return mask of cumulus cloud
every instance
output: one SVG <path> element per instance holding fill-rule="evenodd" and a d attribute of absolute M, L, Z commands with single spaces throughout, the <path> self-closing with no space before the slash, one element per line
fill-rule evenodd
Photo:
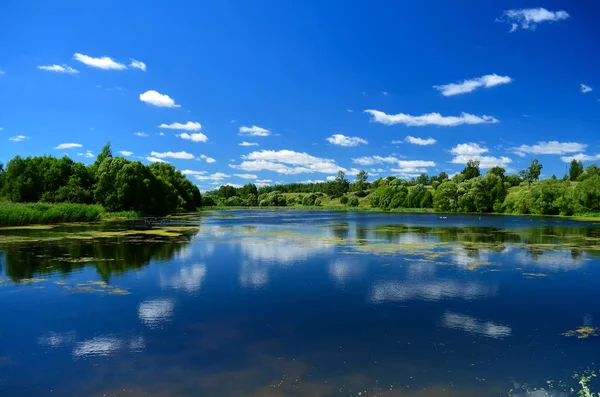
<path fill-rule="evenodd" d="M 369 109 L 364 112 L 372 115 L 371 122 L 381 123 L 387 125 L 403 124 L 409 127 L 418 126 L 418 127 L 435 125 L 436 126 L 453 127 L 465 124 L 490 124 L 499 122 L 495 117 L 485 115 L 478 116 L 462 112 L 460 116 L 443 116 L 439 113 L 431 113 L 418 116 L 414 116 L 402 113 L 392 115 L 376 110 Z"/>
<path fill-rule="evenodd" d="M 272 180 L 268 179 L 264 179 L 260 180 L 258 178 L 255 182 L 255 185 L 259 187 L 268 186 L 271 182 L 272 184 Z"/>
<path fill-rule="evenodd" d="M 147 134 L 143 132 L 137 132 L 133 134 L 139 137 L 148 137 L 148 134 Z"/>
<path fill-rule="evenodd" d="M 269 136 L 271 133 L 271 131 L 267 129 L 254 125 L 250 127 L 243 126 L 239 128 L 239 135 L 261 136 Z"/>
<path fill-rule="evenodd" d="M 571 156 L 565 156 L 561 157 L 561 161 L 569 163 L 574 160 L 583 162 L 590 161 L 600 160 L 600 154 L 593 155 L 589 155 L 581 153 Z"/>
<path fill-rule="evenodd" d="M 186 133 L 180 133 L 182 134 L 177 134 L 178 137 L 185 140 L 189 140 L 195 142 L 205 142 L 209 139 L 208 138 L 205 134 L 201 133 L 194 133 L 190 134 Z"/>
<path fill-rule="evenodd" d="M 510 23 L 511 25 L 510 33 L 514 32 L 520 28 L 524 30 L 535 30 L 540 23 L 547 22 L 553 22 L 567 19 L 571 16 L 564 10 L 556 11 L 551 11 L 540 7 L 541 8 L 519 9 L 513 9 L 504 11 L 503 16 L 496 21 Z"/>
<path fill-rule="evenodd" d="M 38 66 L 36 67 L 41 70 L 42 70 L 68 74 L 77 74 L 80 72 L 79 71 L 75 69 L 64 64 L 62 65 L 52 64 L 54 65 Z"/>
<path fill-rule="evenodd" d="M 183 175 L 203 175 L 207 173 L 206 171 L 198 171 L 188 170 L 185 170 L 181 171 Z"/>
<path fill-rule="evenodd" d="M 217 161 L 213 158 L 207 156 L 203 154 L 201 154 L 198 159 L 199 160 L 203 160 L 207 163 L 213 163 Z"/>
<path fill-rule="evenodd" d="M 130 67 L 139 69 L 143 71 L 146 71 L 147 68 L 145 63 L 131 58 L 130 61 L 131 59 Z"/>
<path fill-rule="evenodd" d="M 580 84 L 581 88 L 581 92 L 585 94 L 586 93 L 588 93 L 594 90 L 590 87 L 584 84 Z"/>
<path fill-rule="evenodd" d="M 133 152 L 129 151 L 123 151 L 125 150 L 117 152 L 123 156 L 127 157 L 133 155 Z"/>
<path fill-rule="evenodd" d="M 257 179 L 258 177 L 257 175 L 253 174 L 234 174 L 234 176 L 244 179 Z"/>
<path fill-rule="evenodd" d="M 81 148 L 82 146 L 82 144 L 76 143 L 62 143 L 55 147 L 55 149 L 66 149 L 77 148 Z"/>
<path fill-rule="evenodd" d="M 196 122 L 188 121 L 188 122 L 184 124 L 177 122 L 169 124 L 164 124 L 166 123 L 161 124 L 157 127 L 167 129 L 181 130 L 192 131 L 199 131 L 202 127 L 200 123 Z"/>
<path fill-rule="evenodd" d="M 255 146 L 259 146 L 259 144 L 254 142 L 248 142 L 244 141 L 240 143 L 239 142 L 238 146 L 247 147 Z"/>
<path fill-rule="evenodd" d="M 81 156 L 87 158 L 92 158 L 94 157 L 93 153 L 89 150 L 88 150 L 84 153 L 77 153 L 78 156 Z"/>
<path fill-rule="evenodd" d="M 108 70 L 123 70 L 127 68 L 127 66 L 121 63 L 114 61 L 112 58 L 105 56 L 98 58 L 91 57 L 80 53 L 75 53 L 73 58 L 78 61 L 83 63 L 88 66 L 101 69 Z"/>
<path fill-rule="evenodd" d="M 147 156 L 145 159 L 150 162 L 153 163 L 168 163 L 168 161 L 155 157 L 151 156 Z"/>
<path fill-rule="evenodd" d="M 164 158 L 183 159 L 189 160 L 195 158 L 193 155 L 184 151 L 176 152 L 159 152 L 152 151 L 151 156 L 162 159 Z"/>
<path fill-rule="evenodd" d="M 176 108 L 180 107 L 180 105 L 176 104 L 172 98 L 165 94 L 161 94 L 158 92 L 153 90 L 149 90 L 139 95 L 139 99 L 142 101 L 151 105 L 159 107 Z"/>
<path fill-rule="evenodd" d="M 475 160 L 480 162 L 480 167 L 483 169 L 488 169 L 497 166 L 505 167 L 512 162 L 512 159 L 504 156 L 499 157 L 489 156 L 483 156 L 483 154 L 489 152 L 489 149 L 481 146 L 475 143 L 463 143 L 465 144 L 460 144 L 452 148 L 450 152 L 455 156 L 450 162 L 454 164 L 465 164 L 470 160 Z"/>
<path fill-rule="evenodd" d="M 488 149 L 479 145 L 475 143 L 465 143 L 463 144 L 459 144 L 451 149 L 451 153 L 454 155 L 479 155 L 485 153 L 489 151 Z"/>
<path fill-rule="evenodd" d="M 477 78 L 465 80 L 459 83 L 452 83 L 444 85 L 437 85 L 432 87 L 440 91 L 445 96 L 451 96 L 469 93 L 479 88 L 488 88 L 503 84 L 512 83 L 512 79 L 508 76 L 500 76 L 496 74 L 487 75 Z"/>
<path fill-rule="evenodd" d="M 424 146 L 431 145 L 435 144 L 437 142 L 435 139 L 431 138 L 424 139 L 416 137 L 408 136 L 405 138 L 405 142 L 411 143 L 412 144 Z M 391 142 L 394 143 L 394 141 Z"/>
<path fill-rule="evenodd" d="M 345 136 L 341 134 L 335 134 L 330 137 L 326 138 L 327 141 L 332 144 L 345 147 L 353 147 L 357 146 L 361 144 L 369 144 L 365 139 L 358 137 L 351 137 Z"/>
<path fill-rule="evenodd" d="M 437 164 L 433 161 L 417 160 L 400 160 L 399 159 L 398 164 L 401 168 L 406 168 L 425 167 L 435 167 L 436 165 Z"/>
<path fill-rule="evenodd" d="M 19 142 L 29 139 L 27 136 L 22 135 L 18 135 L 9 138 L 10 141 Z"/>
<path fill-rule="evenodd" d="M 242 157 L 243 160 L 239 165 L 233 164 L 228 165 L 232 168 L 247 171 L 257 171 L 266 170 L 288 175 L 293 174 L 318 172 L 328 174 L 336 174 L 339 170 L 346 171 L 346 169 L 337 165 L 334 160 L 316 157 L 303 152 L 297 152 L 290 150 L 264 150 L 262 151 L 256 151 Z"/>
<path fill-rule="evenodd" d="M 583 143 L 571 142 L 545 141 L 541 141 L 534 145 L 522 145 L 519 147 L 512 149 L 514 153 L 522 157 L 528 154 L 551 154 L 562 155 L 571 153 L 584 152 L 588 145 Z"/>
<path fill-rule="evenodd" d="M 223 179 L 232 177 L 230 175 L 220 172 L 215 172 L 217 173 L 206 175 L 200 175 L 196 174 L 195 173 L 194 178 L 199 181 L 212 181 L 219 182 Z"/>
<path fill-rule="evenodd" d="M 375 155 L 377 156 L 365 156 L 357 158 L 352 159 L 353 163 L 361 165 L 368 166 L 367 165 L 382 164 L 386 163 L 391 164 L 397 163 L 399 161 L 396 157 L 390 156 L 384 157 Z"/>

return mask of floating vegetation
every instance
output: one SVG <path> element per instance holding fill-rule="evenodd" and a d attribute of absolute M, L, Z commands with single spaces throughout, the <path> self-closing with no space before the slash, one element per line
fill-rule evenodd
<path fill-rule="evenodd" d="M 50 225 L 27 225 L 23 226 L 12 226 L 0 227 L 0 231 L 5 231 L 24 230 L 49 230 L 54 228 L 56 226 Z"/>
<path fill-rule="evenodd" d="M 523 273 L 523 277 L 524 276 L 528 278 L 543 278 L 548 276 L 547 274 L 541 273 Z"/>
<path fill-rule="evenodd" d="M 47 281 L 47 279 L 41 278 L 26 278 L 21 280 L 21 283 L 28 285 L 31 284 L 39 283 Z"/>
<path fill-rule="evenodd" d="M 575 337 L 579 339 L 585 339 L 589 337 L 595 337 L 599 336 L 600 327 L 582 326 L 574 330 L 571 330 L 561 334 L 562 335 L 568 337 Z"/>
<path fill-rule="evenodd" d="M 78 283 L 73 286 L 65 286 L 63 291 L 70 293 L 101 293 L 109 295 L 127 295 L 131 292 L 117 286 L 113 286 L 109 285 L 102 281 L 88 281 L 84 283 Z"/>

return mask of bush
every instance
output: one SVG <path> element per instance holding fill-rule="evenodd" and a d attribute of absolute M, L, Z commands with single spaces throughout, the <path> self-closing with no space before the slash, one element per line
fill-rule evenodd
<path fill-rule="evenodd" d="M 0 226 L 16 226 L 32 224 L 45 224 L 69 222 L 91 222 L 100 220 L 105 211 L 103 207 L 99 205 L 73 204 L 13 203 L 0 203 Z"/>
<path fill-rule="evenodd" d="M 303 198 L 302 205 L 307 206 L 311 206 L 315 205 L 315 203 L 318 197 L 317 196 L 315 193 L 310 193 Z"/>
<path fill-rule="evenodd" d="M 358 197 L 362 198 L 367 196 L 369 194 L 366 191 L 362 190 L 360 191 L 354 192 L 354 194 L 357 198 Z"/>
<path fill-rule="evenodd" d="M 358 207 L 359 205 L 359 199 L 356 197 L 351 197 L 348 202 L 348 205 L 352 207 Z"/>
<path fill-rule="evenodd" d="M 340 199 L 340 203 L 343 205 L 349 204 L 348 203 L 349 200 L 347 196 L 342 196 Z"/>
<path fill-rule="evenodd" d="M 320 198 L 316 199 L 316 200 L 314 204 L 316 206 L 321 206 L 322 204 L 322 200 L 323 199 Z"/>
<path fill-rule="evenodd" d="M 240 197 L 236 196 L 233 196 L 226 200 L 225 205 L 228 206 L 240 206 L 242 205 L 242 201 Z"/>

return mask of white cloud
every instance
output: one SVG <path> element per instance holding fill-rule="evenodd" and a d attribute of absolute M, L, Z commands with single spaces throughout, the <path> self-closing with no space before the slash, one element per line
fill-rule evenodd
<path fill-rule="evenodd" d="M 450 312 L 446 312 L 443 316 L 441 322 L 444 327 L 452 329 L 459 330 L 472 334 L 479 335 L 490 338 L 499 339 L 507 337 L 512 334 L 512 330 L 510 327 L 488 321 L 486 322 L 482 321 L 470 316 Z"/>
<path fill-rule="evenodd" d="M 336 180 L 336 176 L 327 176 L 326 179 L 326 181 L 334 181 Z"/>
<path fill-rule="evenodd" d="M 410 127 L 415 126 L 428 126 L 432 125 L 448 127 L 458 126 L 464 124 L 490 124 L 499 122 L 495 117 L 484 115 L 478 116 L 462 112 L 460 116 L 443 116 L 439 113 L 431 113 L 418 116 L 414 116 L 402 113 L 390 115 L 380 111 L 368 109 L 364 112 L 373 115 L 371 121 L 387 125 L 403 124 Z"/>
<path fill-rule="evenodd" d="M 488 169 L 496 166 L 505 167 L 512 163 L 512 159 L 504 156 L 498 157 L 491 156 L 471 155 L 458 155 L 452 159 L 451 163 L 456 164 L 466 164 L 470 160 L 475 160 L 480 162 L 480 168 L 484 169 Z"/>
<path fill-rule="evenodd" d="M 391 144 L 398 145 L 402 144 L 405 142 L 401 140 L 393 140 L 392 139 Z"/>
<path fill-rule="evenodd" d="M 581 92 L 585 94 L 586 93 L 588 93 L 594 90 L 590 87 L 584 84 L 580 84 L 581 88 Z"/>
<path fill-rule="evenodd" d="M 424 139 L 416 137 L 408 136 L 405 138 L 405 142 L 411 143 L 412 144 L 424 146 L 431 145 L 435 144 L 437 142 L 435 139 L 431 138 Z M 394 143 L 394 141 L 391 142 Z"/>
<path fill-rule="evenodd" d="M 81 148 L 82 146 L 81 144 L 77 143 L 61 143 L 63 144 L 59 144 L 55 149 L 66 149 L 77 148 Z"/>
<path fill-rule="evenodd" d="M 242 141 L 244 142 L 239 143 L 238 146 L 247 147 L 255 146 L 259 146 L 259 144 L 258 143 L 250 142 Z"/>
<path fill-rule="evenodd" d="M 202 127 L 200 123 L 196 122 L 188 121 L 188 122 L 184 124 L 176 122 L 175 123 L 167 124 L 163 123 L 158 126 L 159 128 L 168 129 L 180 130 L 193 131 L 199 131 Z"/>
<path fill-rule="evenodd" d="M 583 162 L 590 161 L 600 160 L 600 154 L 592 155 L 588 155 L 581 153 L 571 156 L 565 156 L 561 157 L 561 161 L 569 163 L 574 160 Z"/>
<path fill-rule="evenodd" d="M 78 156 L 81 156 L 87 158 L 92 158 L 94 157 L 93 153 L 89 150 L 88 150 L 84 153 L 77 153 Z"/>
<path fill-rule="evenodd" d="M 571 16 L 564 10 L 554 12 L 540 7 L 541 8 L 521 9 L 513 9 L 504 11 L 503 16 L 496 21 L 511 23 L 511 28 L 509 32 L 515 32 L 519 27 L 524 30 L 535 30 L 538 24 L 545 22 L 553 22 L 569 18 Z"/>
<path fill-rule="evenodd" d="M 184 159 L 189 160 L 195 158 L 193 155 L 184 151 L 176 152 L 159 152 L 152 151 L 151 156 L 158 158 L 163 158 Z"/>
<path fill-rule="evenodd" d="M 108 70 L 123 70 L 127 68 L 126 65 L 116 62 L 112 58 L 104 56 L 105 57 L 96 58 L 81 54 L 82 53 L 75 53 L 73 58 L 78 61 L 83 63 L 88 66 L 101 69 Z"/>
<path fill-rule="evenodd" d="M 54 65 L 41 66 L 37 66 L 38 69 L 42 70 L 68 74 L 77 74 L 80 72 L 79 71 L 73 68 L 66 65 L 62 65 L 52 64 Z"/>
<path fill-rule="evenodd" d="M 140 94 L 139 99 L 142 101 L 154 106 L 160 107 L 175 108 L 181 107 L 176 103 L 172 98 L 165 94 L 160 94 L 158 91 L 150 90 Z"/>
<path fill-rule="evenodd" d="M 454 83 L 443 85 L 432 86 L 439 91 L 445 96 L 452 96 L 462 94 L 469 93 L 481 87 L 488 88 L 503 84 L 512 83 L 512 79 L 508 76 L 501 76 L 494 74 L 490 75 L 487 75 L 477 78 L 466 80 L 460 83 Z"/>
<path fill-rule="evenodd" d="M 203 154 L 201 154 L 198 159 L 201 160 L 205 160 L 207 164 L 208 163 L 213 163 L 217 161 L 213 158 L 207 156 Z"/>
<path fill-rule="evenodd" d="M 231 168 L 247 171 L 256 171 L 267 170 L 283 174 L 313 173 L 317 172 L 329 174 L 336 174 L 339 170 L 346 171 L 346 169 L 337 165 L 334 160 L 321 158 L 310 155 L 306 153 L 289 150 L 281 150 L 277 151 L 271 150 L 264 150 L 262 151 L 256 151 L 241 157 L 244 161 L 238 165 L 230 164 Z"/>
<path fill-rule="evenodd" d="M 166 322 L 170 321 L 173 315 L 175 304 L 172 299 L 156 299 L 152 300 L 148 300 L 141 303 L 138 308 L 138 316 L 141 321 L 150 328 L 154 328 L 159 326 Z"/>
<path fill-rule="evenodd" d="M 165 136 L 165 133 L 161 132 L 157 133 L 159 136 Z"/>
<path fill-rule="evenodd" d="M 482 147 L 475 143 L 466 143 L 462 144 L 459 144 L 453 148 L 449 151 L 454 155 L 479 155 L 485 153 L 489 151 L 486 147 Z"/>
<path fill-rule="evenodd" d="M 147 68 L 145 63 L 134 59 L 130 58 L 131 62 L 129 66 L 133 68 L 135 68 L 139 69 L 143 71 L 146 71 Z"/>
<path fill-rule="evenodd" d="M 270 130 L 253 125 L 250 127 L 243 126 L 239 128 L 239 135 L 261 136 L 268 136 L 271 134 Z"/>
<path fill-rule="evenodd" d="M 148 155 L 145 159 L 150 162 L 155 163 L 168 163 L 168 161 L 155 157 L 149 156 Z"/>
<path fill-rule="evenodd" d="M 198 171 L 188 170 L 185 170 L 181 171 L 183 175 L 203 175 L 207 173 L 206 171 Z"/>
<path fill-rule="evenodd" d="M 9 138 L 10 141 L 19 142 L 29 139 L 27 136 L 22 135 L 18 135 Z"/>
<path fill-rule="evenodd" d="M 148 134 L 147 134 L 143 132 L 137 132 L 133 134 L 139 137 L 148 137 Z"/>
<path fill-rule="evenodd" d="M 398 164 L 401 168 L 405 168 L 426 167 L 435 167 L 436 163 L 432 161 L 418 160 L 410 160 L 406 161 L 404 160 L 400 160 L 399 159 Z"/>
<path fill-rule="evenodd" d="M 123 156 L 127 157 L 133 155 L 133 152 L 129 151 L 119 151 L 118 153 L 122 155 Z"/>
<path fill-rule="evenodd" d="M 268 186 L 271 182 L 272 184 L 272 180 L 268 179 L 258 180 L 258 178 L 255 182 L 255 185 L 258 187 Z"/>
<path fill-rule="evenodd" d="M 208 138 L 205 134 L 201 133 L 194 133 L 190 134 L 186 133 L 180 133 L 182 134 L 177 134 L 178 137 L 185 140 L 189 140 L 195 142 L 205 142 L 209 139 Z"/>
<path fill-rule="evenodd" d="M 341 134 L 335 134 L 325 139 L 332 144 L 345 147 L 353 147 L 357 146 L 361 144 L 369 144 L 365 139 L 358 137 L 348 137 Z"/>
<path fill-rule="evenodd" d="M 194 178 L 199 181 L 213 181 L 218 182 L 226 178 L 230 178 L 231 176 L 227 174 L 220 172 L 216 172 L 216 173 L 208 175 L 200 175 L 194 174 Z"/>
<path fill-rule="evenodd" d="M 257 179 L 258 177 L 257 175 L 253 174 L 234 174 L 234 176 L 244 179 Z"/>
<path fill-rule="evenodd" d="M 390 156 L 384 157 L 375 155 L 377 156 L 366 156 L 358 158 L 353 158 L 352 160 L 355 164 L 364 165 L 382 164 L 385 163 L 393 164 L 399 161 L 396 157 Z"/>
<path fill-rule="evenodd" d="M 519 147 L 512 149 L 514 153 L 520 156 L 525 156 L 525 154 L 552 154 L 561 155 L 585 151 L 588 145 L 583 143 L 571 142 L 545 141 L 541 141 L 534 145 L 522 145 Z"/>

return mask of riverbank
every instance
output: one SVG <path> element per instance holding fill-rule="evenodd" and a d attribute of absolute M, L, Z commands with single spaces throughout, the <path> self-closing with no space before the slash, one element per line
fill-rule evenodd
<path fill-rule="evenodd" d="M 0 202 L 0 226 L 19 226 L 35 224 L 49 224 L 73 222 L 92 222 L 109 219 L 130 218 L 135 218 L 140 217 L 140 213 L 133 211 L 118 212 L 116 213 L 106 211 L 102 205 L 96 205 L 63 203 L 59 204 L 33 203 L 22 203 Z"/>

